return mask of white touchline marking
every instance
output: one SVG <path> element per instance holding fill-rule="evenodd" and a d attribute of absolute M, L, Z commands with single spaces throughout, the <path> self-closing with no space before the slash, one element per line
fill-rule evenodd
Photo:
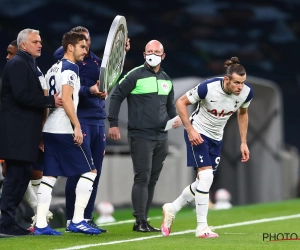
<path fill-rule="evenodd" d="M 246 225 L 262 223 L 267 222 L 283 220 L 295 218 L 300 218 L 300 214 L 296 214 L 294 215 L 286 216 L 282 216 L 278 217 L 268 218 L 256 220 L 242 222 L 230 224 L 225 224 L 225 225 L 210 227 L 213 229 L 218 229 L 234 227 L 238 226 L 242 226 Z"/>
<path fill-rule="evenodd" d="M 99 224 L 100 227 L 104 226 L 102 227 L 113 225 L 117 225 L 131 223 L 133 223 L 137 220 L 133 219 L 130 219 L 132 220 L 127 220 L 115 222 L 107 223 Z M 151 220 L 152 219 L 161 219 L 164 217 L 160 216 L 158 216 L 154 217 L 148 218 L 150 222 Z"/>
<path fill-rule="evenodd" d="M 248 233 L 232 233 L 226 232 L 221 234 L 235 235 L 244 235 Z"/>
<path fill-rule="evenodd" d="M 218 229 L 234 227 L 261 223 L 275 221 L 291 219 L 296 218 L 300 218 L 300 214 L 296 214 L 294 215 L 284 216 L 255 220 L 236 223 L 217 226 L 211 227 L 213 229 Z M 118 244 L 131 242 L 138 241 L 147 240 L 149 239 L 163 237 L 162 235 L 157 235 L 153 236 L 143 237 L 126 240 L 114 241 L 102 243 L 84 245 L 65 248 L 55 249 L 58 250 L 71 250 L 84 249 L 84 248 L 100 246 Z M 176 232 L 171 234 L 170 236 L 179 235 L 190 233 L 194 233 L 196 231 L 194 230 L 186 230 L 184 231 Z"/>

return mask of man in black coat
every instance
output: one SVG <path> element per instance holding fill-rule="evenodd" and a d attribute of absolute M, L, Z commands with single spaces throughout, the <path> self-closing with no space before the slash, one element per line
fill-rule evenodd
<path fill-rule="evenodd" d="M 15 222 L 15 212 L 24 195 L 31 177 L 31 165 L 37 161 L 39 150 L 39 144 L 41 140 L 42 125 L 45 109 L 51 107 L 61 107 L 61 100 L 58 96 L 59 93 L 53 96 L 44 96 L 36 71 L 37 69 L 35 59 L 41 55 L 41 39 L 38 31 L 31 29 L 25 29 L 18 34 L 17 41 L 19 49 L 15 57 L 9 60 L 6 65 L 3 73 L 0 112 L 0 136 L 1 140 L 0 149 L 0 159 L 4 159 L 7 165 L 6 176 L 4 180 L 1 202 L 0 235 L 27 235 L 31 232 L 22 228 Z"/>

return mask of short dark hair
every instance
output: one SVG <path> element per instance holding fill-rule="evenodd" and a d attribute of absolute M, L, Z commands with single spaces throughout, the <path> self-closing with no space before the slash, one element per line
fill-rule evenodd
<path fill-rule="evenodd" d="M 82 32 L 87 32 L 89 35 L 89 33 L 88 29 L 82 26 L 77 26 L 73 28 L 69 31 L 81 33 Z"/>
<path fill-rule="evenodd" d="M 13 40 L 9 45 L 11 45 L 15 47 L 18 47 L 17 42 L 17 40 Z"/>
<path fill-rule="evenodd" d="M 245 68 L 240 64 L 239 63 L 239 59 L 237 57 L 233 57 L 229 60 L 226 60 L 224 64 L 224 65 L 226 68 L 226 76 L 227 76 L 231 79 L 233 73 L 235 73 L 240 76 L 244 76 L 246 73 Z"/>
<path fill-rule="evenodd" d="M 87 38 L 83 34 L 76 32 L 75 32 L 69 31 L 71 32 L 66 32 L 63 36 L 62 41 L 62 45 L 65 53 L 67 50 L 67 48 L 69 44 L 73 45 L 74 47 L 79 41 L 83 40 L 87 41 Z"/>

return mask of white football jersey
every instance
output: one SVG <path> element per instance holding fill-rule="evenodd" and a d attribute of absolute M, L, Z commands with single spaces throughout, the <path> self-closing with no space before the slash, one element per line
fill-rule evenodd
<path fill-rule="evenodd" d="M 76 112 L 79 100 L 80 81 L 79 74 L 79 70 L 78 66 L 74 63 L 66 59 L 62 59 L 62 60 L 53 65 L 48 71 L 45 77 L 48 91 L 49 95 L 53 95 L 60 91 L 60 98 L 62 94 L 62 86 L 67 84 L 73 87 L 73 101 L 75 110 Z M 43 132 L 53 133 L 60 134 L 70 134 L 74 133 L 71 122 L 64 109 L 65 108 L 53 108 L 55 109 L 50 109 L 50 113 L 43 128 Z"/>
<path fill-rule="evenodd" d="M 206 80 L 187 92 L 186 95 L 189 101 L 193 104 L 198 103 L 197 109 L 194 111 L 190 117 L 190 120 L 195 130 L 199 133 L 218 141 L 222 140 L 224 128 L 228 120 L 233 113 L 237 111 L 240 107 L 245 108 L 249 106 L 251 101 L 253 97 L 253 90 L 246 82 L 240 94 L 237 96 L 233 94 L 228 94 L 223 91 L 222 84 L 223 78 L 213 78 Z"/>
<path fill-rule="evenodd" d="M 47 86 L 45 78 L 43 74 L 39 68 L 38 66 L 37 68 L 37 73 L 41 86 L 43 90 L 47 90 Z"/>

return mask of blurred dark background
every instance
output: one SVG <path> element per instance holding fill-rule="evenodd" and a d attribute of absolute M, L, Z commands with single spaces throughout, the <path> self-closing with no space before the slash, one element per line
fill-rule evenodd
<path fill-rule="evenodd" d="M 251 0 L 245 1 L 223 0 L 174 0 L 170 1 L 156 0 L 149 1 L 131 0 L 127 1 L 105 0 L 100 1 L 92 0 L 25 0 L 0 0 L 0 77 L 6 63 L 6 49 L 9 43 L 16 38 L 19 31 L 25 28 L 39 29 L 43 42 L 42 56 L 37 60 L 40 68 L 45 73 L 54 62 L 53 53 L 61 44 L 62 35 L 74 27 L 80 25 L 87 27 L 92 38 L 92 51 L 102 58 L 107 35 L 115 15 L 122 15 L 126 17 L 128 28 L 128 35 L 131 40 L 131 48 L 126 57 L 123 74 L 144 62 L 142 53 L 146 44 L 149 40 L 156 39 L 163 43 L 167 56 L 162 66 L 171 78 L 190 76 L 208 77 L 224 73 L 223 62 L 233 56 L 237 56 L 245 67 L 249 75 L 264 78 L 276 82 L 282 91 L 284 108 L 285 143 L 296 146 L 300 151 L 300 142 L 298 138 L 300 123 L 298 115 L 298 101 L 300 97 L 300 65 L 299 61 L 300 53 L 300 0 Z"/>

